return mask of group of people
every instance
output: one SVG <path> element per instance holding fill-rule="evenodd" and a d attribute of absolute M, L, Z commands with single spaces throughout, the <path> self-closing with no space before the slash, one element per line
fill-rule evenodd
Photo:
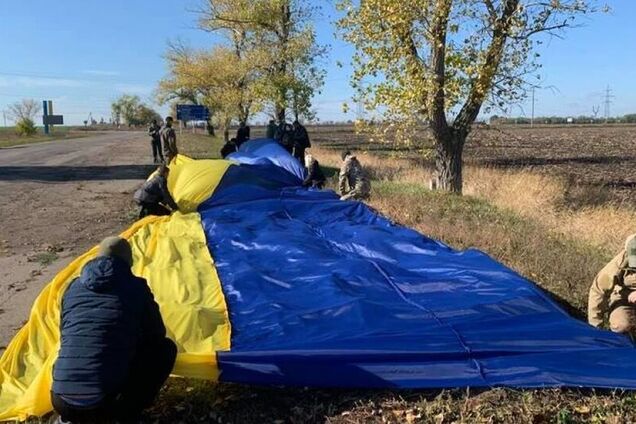
<path fill-rule="evenodd" d="M 176 138 L 176 134 L 173 127 L 173 117 L 167 116 L 163 127 L 159 125 L 156 119 L 153 119 L 148 129 L 148 134 L 151 138 L 151 144 L 154 163 L 169 163 L 178 153 Z"/>
<path fill-rule="evenodd" d="M 58 422 L 99 422 L 105 420 L 136 421 L 144 409 L 150 406 L 173 368 L 177 352 L 176 344 L 166 336 L 166 329 L 157 304 L 146 281 L 132 274 L 133 256 L 130 244 L 124 239 L 110 236 L 100 243 L 98 256 L 84 266 L 80 274 L 66 290 L 61 305 L 60 336 L 61 344 L 53 370 L 51 396 L 52 405 L 60 416 Z M 636 331 L 636 234 L 626 240 L 624 251 L 610 262 L 595 278 L 589 293 L 588 322 L 597 327 L 607 322 L 611 331 L 633 335 Z M 318 161 L 304 150 L 311 146 L 306 130 L 296 121 L 291 127 L 293 131 L 283 125 L 267 130 L 291 153 L 305 164 L 308 172 L 303 186 L 322 189 L 326 180 Z M 158 170 L 134 195 L 141 208 L 140 216 L 169 214 L 179 208 L 167 188 L 169 169 L 165 162 Z M 369 198 L 370 186 L 369 178 L 356 156 L 350 150 L 341 154 L 342 163 L 339 175 L 339 190 L 343 200 Z M 169 116 L 163 129 L 149 133 L 153 136 L 153 152 L 157 152 L 159 160 L 169 162 L 177 152 L 172 120 Z M 236 137 L 242 144 L 250 138 L 249 126 L 242 124 Z M 163 144 L 164 158 L 155 143 L 155 133 Z"/>
<path fill-rule="evenodd" d="M 151 405 L 173 368 L 177 352 L 176 344 L 166 336 L 166 329 L 157 304 L 146 281 L 132 274 L 133 254 L 129 242 L 119 237 L 108 237 L 100 243 L 98 256 L 84 265 L 80 274 L 70 285 L 63 296 L 60 321 L 61 343 L 57 359 L 54 365 L 51 398 L 52 405 L 59 415 L 58 423 L 88 423 L 115 420 L 123 422 L 137 421 L 145 408 Z M 159 168 L 135 193 L 134 198 L 141 207 L 140 218 L 150 215 L 167 215 L 179 209 L 168 188 L 169 162 L 177 155 L 176 138 L 172 127 L 173 119 L 168 117 L 162 129 L 154 121 L 149 130 L 156 162 L 161 162 Z M 293 133 L 282 127 L 275 135 L 284 147 L 304 163 L 308 171 L 303 186 L 322 189 L 326 179 L 317 160 L 304 150 L 310 146 L 308 134 L 303 126 L 296 122 L 292 125 Z M 348 151 L 342 154 L 343 162 L 339 177 L 342 199 L 366 199 L 369 194 L 369 181 L 360 163 L 352 153 Z M 250 133 L 249 126 L 242 124 L 236 138 L 243 143 L 249 140 Z"/>

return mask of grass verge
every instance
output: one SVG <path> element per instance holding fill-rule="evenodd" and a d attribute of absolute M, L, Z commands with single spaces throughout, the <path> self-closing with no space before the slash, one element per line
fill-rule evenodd
<path fill-rule="evenodd" d="M 97 133 L 94 131 L 73 127 L 56 127 L 50 135 L 45 135 L 42 128 L 38 128 L 37 134 L 30 136 L 21 136 L 17 135 L 13 127 L 4 127 L 0 129 L 0 148 L 12 147 L 36 143 L 76 138 L 82 138 Z"/>

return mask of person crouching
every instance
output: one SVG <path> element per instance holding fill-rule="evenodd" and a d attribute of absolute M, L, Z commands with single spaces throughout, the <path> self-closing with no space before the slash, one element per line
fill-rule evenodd
<path fill-rule="evenodd" d="M 131 270 L 133 259 L 130 243 L 120 237 L 108 237 L 101 242 L 98 257 L 84 265 L 79 277 L 72 281 L 62 298 L 60 323 L 61 345 L 53 370 L 53 381 L 51 399 L 54 408 L 60 416 L 57 422 L 86 423 L 120 421 L 126 422 L 138 420 L 143 410 L 151 405 L 173 368 L 177 352 L 176 344 L 166 337 L 166 330 L 158 306 L 146 281 L 134 275 Z"/>
<path fill-rule="evenodd" d="M 174 211 L 178 210 L 178 206 L 172 197 L 167 186 L 167 181 L 169 173 L 169 168 L 165 165 L 161 165 L 157 170 L 156 174 L 144 183 L 141 188 L 136 191 L 134 195 L 134 199 L 141 208 L 139 215 L 140 219 L 150 215 L 156 215 L 158 216 L 169 215 Z"/>
<path fill-rule="evenodd" d="M 303 187 L 309 187 L 313 188 L 322 189 L 325 183 L 326 179 L 324 174 L 321 169 L 318 161 L 310 154 L 305 154 L 304 158 L 307 171 L 307 176 L 303 182 Z"/>

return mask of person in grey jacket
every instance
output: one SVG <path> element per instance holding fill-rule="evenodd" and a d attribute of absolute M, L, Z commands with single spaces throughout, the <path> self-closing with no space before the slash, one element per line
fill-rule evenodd
<path fill-rule="evenodd" d="M 134 195 L 134 199 L 141 208 L 139 215 L 140 219 L 150 215 L 169 215 L 174 211 L 178 210 L 178 206 L 172 197 L 167 186 L 167 180 L 169 173 L 169 168 L 165 165 L 161 165 L 157 170 L 156 174 L 144 183 L 141 188 L 136 191 Z"/>

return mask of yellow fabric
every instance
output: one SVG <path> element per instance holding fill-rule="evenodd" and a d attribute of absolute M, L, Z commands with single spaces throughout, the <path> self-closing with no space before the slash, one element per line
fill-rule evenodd
<path fill-rule="evenodd" d="M 195 160 L 179 154 L 170 164 L 170 172 L 168 178 L 168 188 L 179 207 L 181 212 L 194 212 L 201 203 L 209 198 L 230 165 L 230 161 L 220 160 Z"/>
<path fill-rule="evenodd" d="M 229 165 L 226 161 L 194 161 L 180 155 L 172 164 L 168 185 L 181 210 L 169 217 L 148 217 L 136 223 L 121 235 L 131 243 L 134 259 L 133 272 L 137 275 L 146 278 L 160 307 L 169 337 L 177 343 L 179 352 L 173 373 L 177 375 L 215 380 L 219 378 L 215 351 L 229 350 L 231 329 L 225 301 L 214 265 L 208 249 L 199 214 L 194 211 L 199 204 L 211 195 Z M 43 290 L 34 303 L 28 321 L 14 338 L 0 360 L 0 420 L 22 420 L 30 416 L 41 416 L 51 411 L 50 394 L 52 369 L 59 347 L 59 327 L 61 298 L 71 281 L 78 276 L 83 266 L 98 254 L 95 246 L 60 272 Z"/>

